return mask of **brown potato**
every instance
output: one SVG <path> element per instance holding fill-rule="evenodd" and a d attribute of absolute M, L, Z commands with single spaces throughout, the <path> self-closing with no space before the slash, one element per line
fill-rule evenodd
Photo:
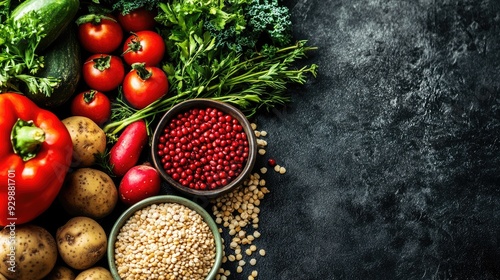
<path fill-rule="evenodd" d="M 75 280 L 113 280 L 113 278 L 109 270 L 106 269 L 102 267 L 94 267 L 83 271 L 78 274 Z"/>
<path fill-rule="evenodd" d="M 100 219 L 110 214 L 116 206 L 118 199 L 118 192 L 115 184 L 110 176 L 99 170 L 91 168 L 79 168 L 66 176 L 66 180 L 59 194 L 59 200 L 64 209 L 72 216 L 84 216 L 96 219 Z"/>
<path fill-rule="evenodd" d="M 106 147 L 106 136 L 103 130 L 93 121 L 89 118 L 81 116 L 72 116 L 61 120 L 69 132 L 73 143 L 73 154 L 72 167 L 87 167 L 93 165 L 96 161 L 95 154 L 104 154 Z"/>
<path fill-rule="evenodd" d="M 107 247 L 107 239 L 106 234 L 101 225 L 91 218 L 80 216 L 72 218 L 65 224 L 57 229 L 56 236 L 57 246 L 60 256 L 67 265 L 75 269 L 82 270 L 88 269 L 96 263 L 105 255 Z"/>
<path fill-rule="evenodd" d="M 57 247 L 54 237 L 46 230 L 39 226 L 28 224 L 23 225 L 15 225 L 4 227 L 0 232 L 0 261 L 0 273 L 9 279 L 28 280 L 38 280 L 48 275 L 57 262 Z"/>
<path fill-rule="evenodd" d="M 75 280 L 76 276 L 74 272 L 69 268 L 64 266 L 57 265 L 44 280 Z"/>

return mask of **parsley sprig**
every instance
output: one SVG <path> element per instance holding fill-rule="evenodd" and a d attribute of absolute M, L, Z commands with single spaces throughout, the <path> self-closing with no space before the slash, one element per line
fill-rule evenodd
<path fill-rule="evenodd" d="M 3 21 L 0 24 L 0 92 L 15 91 L 21 91 L 24 87 L 32 93 L 36 94 L 40 93 L 50 97 L 54 89 L 61 82 L 56 78 L 49 77 L 45 78 L 35 76 L 44 66 L 44 57 L 35 52 L 42 38 L 46 35 L 43 22 L 40 19 L 39 13 L 35 11 L 30 12 L 27 16 L 15 21 L 7 16 L 6 8 L 7 2 L 2 2 L 2 17 Z"/>

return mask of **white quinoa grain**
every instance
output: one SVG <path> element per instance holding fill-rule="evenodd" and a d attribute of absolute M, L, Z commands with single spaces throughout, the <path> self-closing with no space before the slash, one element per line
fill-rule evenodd
<path fill-rule="evenodd" d="M 254 242 L 262 235 L 257 230 L 259 227 L 259 215 L 261 211 L 261 203 L 265 195 L 270 192 L 266 185 L 266 180 L 261 178 L 261 174 L 267 174 L 268 167 L 261 167 L 258 173 L 252 174 L 239 186 L 230 192 L 211 200 L 213 214 L 217 222 L 220 232 L 229 238 L 226 243 L 228 245 L 224 252 L 226 261 L 238 262 L 235 267 L 237 273 L 242 273 L 245 264 L 256 265 L 258 259 L 249 256 L 254 255 L 253 252 L 259 252 L 259 257 L 263 256 L 264 249 L 258 250 Z M 267 141 L 261 138 L 269 134 L 265 131 L 257 131 L 257 124 L 253 123 L 251 125 L 257 138 L 258 154 L 262 155 L 266 154 Z M 225 277 L 230 278 L 224 273 L 229 270 L 219 271 L 218 277 L 222 280 Z M 248 279 L 255 279 L 258 275 L 256 270 L 252 274 L 248 275 Z M 279 166 L 275 167 L 275 171 L 279 173 L 287 170 Z M 245 258 L 251 258 L 247 262 Z"/>
<path fill-rule="evenodd" d="M 274 170 L 275 172 L 279 172 L 281 167 L 281 166 L 277 164 L 277 165 L 274 166 Z"/>
<path fill-rule="evenodd" d="M 215 239 L 209 227 L 198 213 L 183 205 L 175 203 L 161 203 L 151 205 L 139 210 L 127 220 L 118 233 L 115 245 L 115 263 L 119 274 L 122 279 L 144 279 L 145 275 L 151 279 L 205 279 L 215 262 Z"/>
<path fill-rule="evenodd" d="M 279 173 L 281 174 L 285 174 L 286 172 L 286 168 L 281 166 L 279 169 Z"/>

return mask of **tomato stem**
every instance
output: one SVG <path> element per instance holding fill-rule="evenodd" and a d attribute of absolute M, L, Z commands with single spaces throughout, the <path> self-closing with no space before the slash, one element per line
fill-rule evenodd
<path fill-rule="evenodd" d="M 83 95 L 84 102 L 87 104 L 92 103 L 90 102 L 94 101 L 96 93 L 98 93 L 94 90 L 90 90 L 86 92 Z"/>
<path fill-rule="evenodd" d="M 102 54 L 101 56 L 92 60 L 94 63 L 94 68 L 102 72 L 110 68 L 111 66 L 111 55 L 106 55 Z"/>
<path fill-rule="evenodd" d="M 90 23 L 96 25 L 101 23 L 103 19 L 106 19 L 115 22 L 117 21 L 113 18 L 108 16 L 102 15 L 92 14 L 88 14 L 86 15 L 81 16 L 76 20 L 76 24 L 79 25 L 87 23 Z"/>
<path fill-rule="evenodd" d="M 152 76 L 152 71 L 148 71 L 148 70 L 145 65 L 145 63 L 134 63 L 131 65 L 132 69 L 136 70 L 138 76 L 144 81 L 148 79 Z"/>

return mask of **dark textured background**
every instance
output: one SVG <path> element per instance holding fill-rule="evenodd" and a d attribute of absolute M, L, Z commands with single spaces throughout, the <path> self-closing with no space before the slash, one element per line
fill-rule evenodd
<path fill-rule="evenodd" d="M 256 265 L 261 279 L 500 279 L 500 46 L 500 0 L 460 0 L 455 1 L 411 0 L 358 0 L 346 1 L 297 0 L 285 2 L 292 11 L 296 39 L 306 39 L 320 50 L 310 54 L 307 63 L 319 64 L 319 75 L 305 86 L 293 88 L 293 103 L 258 119 L 259 128 L 269 132 L 266 157 L 273 157 L 288 170 L 284 176 L 271 172 L 266 176 L 271 193 L 267 195 L 262 206 L 260 232 L 264 235 L 257 243 L 269 253 Z M 234 274 L 229 279 L 247 279 Z"/>

